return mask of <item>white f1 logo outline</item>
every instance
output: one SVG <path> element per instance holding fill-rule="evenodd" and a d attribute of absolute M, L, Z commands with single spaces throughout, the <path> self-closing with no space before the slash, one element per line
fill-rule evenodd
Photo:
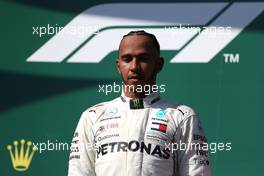
<path fill-rule="evenodd" d="M 132 30 L 143 30 L 153 33 L 159 41 L 161 46 L 161 50 L 179 50 L 178 54 L 172 58 L 171 63 L 208 63 L 244 29 L 251 22 L 264 10 L 264 3 L 260 2 L 246 3 L 243 2 L 230 4 L 226 3 L 117 3 L 105 4 L 92 7 L 86 10 L 77 16 L 63 28 L 63 30 L 49 40 L 26 60 L 28 62 L 62 62 L 65 60 L 70 63 L 98 63 L 111 52 L 118 49 L 118 43 L 121 39 L 123 35 Z M 218 35 L 202 31 L 198 35 L 197 31 L 179 32 L 175 32 L 172 36 L 170 32 L 166 32 L 164 26 L 176 26 L 181 24 L 185 25 L 215 27 L 230 26 L 231 28 L 230 32 Z M 67 35 L 67 30 L 77 26 L 98 26 L 99 33 L 93 36 L 94 31 L 89 31 L 84 35 Z M 130 28 L 133 26 L 142 26 L 139 28 Z M 157 26 L 163 26 L 163 28 L 158 28 Z M 150 28 L 152 25 L 157 27 Z"/>

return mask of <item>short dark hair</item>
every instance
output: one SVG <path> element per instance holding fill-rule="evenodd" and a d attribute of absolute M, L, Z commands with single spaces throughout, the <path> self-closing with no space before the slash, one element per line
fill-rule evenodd
<path fill-rule="evenodd" d="M 153 44 L 153 45 L 157 50 L 159 54 L 160 52 L 160 46 L 158 41 L 155 36 L 156 35 L 154 35 L 143 30 L 140 30 L 136 31 L 130 31 L 128 34 L 124 35 L 122 39 L 123 39 L 128 36 L 137 35 L 143 35 L 148 37 L 152 40 Z"/>

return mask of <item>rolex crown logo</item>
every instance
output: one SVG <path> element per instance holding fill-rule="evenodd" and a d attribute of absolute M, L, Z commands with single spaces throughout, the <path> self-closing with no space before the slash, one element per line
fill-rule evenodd
<path fill-rule="evenodd" d="M 13 168 L 17 171 L 24 171 L 28 169 L 34 154 L 34 153 L 37 149 L 36 147 L 32 147 L 32 143 L 31 141 L 27 141 L 27 143 L 23 138 L 20 142 L 20 152 L 17 151 L 19 151 L 18 148 L 19 143 L 18 141 L 14 141 L 13 144 L 14 144 L 14 148 L 13 150 L 12 145 L 8 145 L 7 148 L 9 151 L 13 166 Z M 25 148 L 25 144 L 26 142 L 26 146 Z M 26 151 L 24 151 L 25 149 L 26 147 Z"/>

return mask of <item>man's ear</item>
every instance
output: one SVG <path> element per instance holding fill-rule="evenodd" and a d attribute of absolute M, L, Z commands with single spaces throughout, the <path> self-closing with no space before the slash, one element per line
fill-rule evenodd
<path fill-rule="evenodd" d="M 115 62 L 116 63 L 116 67 L 119 73 L 120 74 L 121 74 L 120 69 L 120 65 L 119 61 L 120 61 L 118 57 Z"/>
<path fill-rule="evenodd" d="M 157 62 L 157 73 L 159 73 L 162 69 L 164 65 L 164 58 L 162 57 L 160 57 Z"/>

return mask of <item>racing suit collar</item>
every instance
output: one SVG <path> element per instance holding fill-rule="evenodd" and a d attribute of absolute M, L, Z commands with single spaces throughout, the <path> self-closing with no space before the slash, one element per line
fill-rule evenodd
<path fill-rule="evenodd" d="M 133 99 L 129 97 L 125 96 L 124 91 L 122 91 L 121 97 L 120 97 L 122 101 L 122 102 L 126 103 L 130 103 L 129 104 L 130 109 L 141 109 L 150 107 L 152 104 L 160 100 L 160 96 L 158 92 L 153 92 L 148 95 L 144 98 Z"/>

